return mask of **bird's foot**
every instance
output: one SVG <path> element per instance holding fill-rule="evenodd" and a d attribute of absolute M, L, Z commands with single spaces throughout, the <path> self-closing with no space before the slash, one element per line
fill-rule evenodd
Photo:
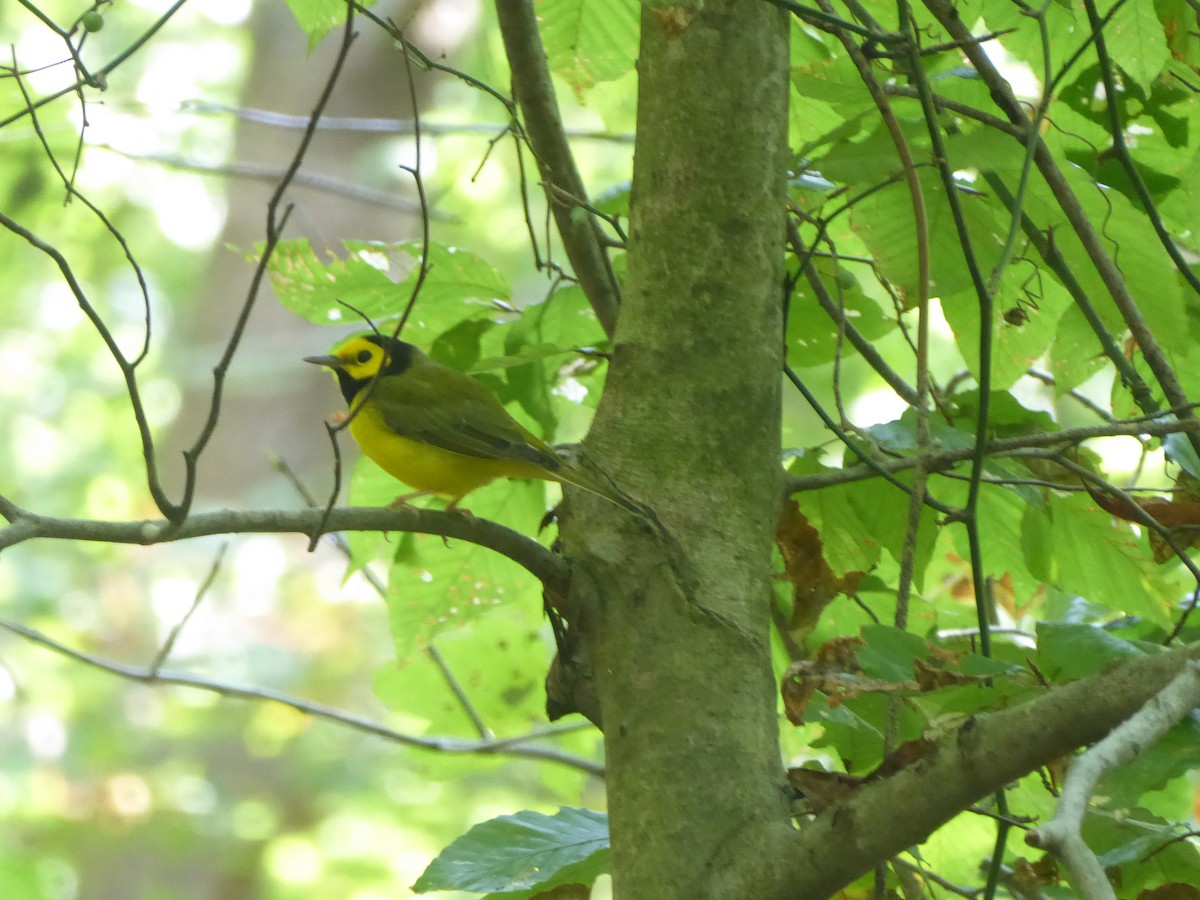
<path fill-rule="evenodd" d="M 414 491 L 396 497 L 387 507 L 395 509 L 410 505 L 410 501 L 417 498 L 430 495 L 430 491 Z"/>

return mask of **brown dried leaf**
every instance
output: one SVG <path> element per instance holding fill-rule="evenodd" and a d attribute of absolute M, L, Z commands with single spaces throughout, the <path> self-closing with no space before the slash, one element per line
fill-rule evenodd
<path fill-rule="evenodd" d="M 1085 487 L 1094 502 L 1115 517 L 1137 523 L 1143 523 L 1147 515 L 1170 530 L 1177 543 L 1185 548 L 1200 546 L 1200 500 L 1196 499 L 1197 490 L 1194 480 L 1189 478 L 1185 483 L 1182 477 L 1175 484 L 1183 488 L 1178 497 L 1183 499 L 1152 498 L 1133 502 L 1106 493 L 1085 482 Z M 1149 538 L 1155 561 L 1161 564 L 1174 558 L 1174 552 L 1163 536 L 1151 530 Z"/>
<path fill-rule="evenodd" d="M 988 677 L 967 675 L 961 672 L 952 671 L 937 663 L 940 661 L 928 661 L 917 657 L 913 662 L 917 683 L 922 691 L 930 691 L 945 687 L 982 683 L 987 681 Z"/>
<path fill-rule="evenodd" d="M 856 650 L 865 643 L 859 637 L 842 637 L 830 641 L 820 647 L 814 659 L 795 662 L 789 667 L 781 683 L 781 694 L 784 701 L 785 714 L 792 723 L 798 725 L 802 724 L 808 703 L 816 689 L 825 691 L 828 682 L 861 671 L 857 661 Z"/>
<path fill-rule="evenodd" d="M 1015 886 L 1032 895 L 1040 895 L 1041 888 L 1058 883 L 1060 879 L 1056 861 L 1051 855 L 1047 854 L 1032 863 L 1023 857 L 1018 857 L 1012 864 L 1012 878 Z"/>
<path fill-rule="evenodd" d="M 785 505 L 777 527 L 776 541 L 783 559 L 787 577 L 793 588 L 793 608 L 789 629 L 793 634 L 802 635 L 812 631 L 826 606 L 840 594 L 853 595 L 865 574 L 859 571 L 848 572 L 839 577 L 833 571 L 823 556 L 823 544 L 819 534 L 804 515 L 795 500 L 789 500 Z"/>

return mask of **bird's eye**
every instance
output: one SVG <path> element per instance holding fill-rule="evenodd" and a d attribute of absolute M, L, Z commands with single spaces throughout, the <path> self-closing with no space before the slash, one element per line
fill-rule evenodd
<path fill-rule="evenodd" d="M 373 354 L 368 350 L 364 349 L 357 354 L 357 363 L 364 364 L 371 360 Z"/>

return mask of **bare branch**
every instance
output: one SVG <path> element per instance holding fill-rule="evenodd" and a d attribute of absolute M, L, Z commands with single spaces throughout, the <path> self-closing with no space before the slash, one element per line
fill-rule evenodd
<path fill-rule="evenodd" d="M 282 236 L 282 229 L 292 209 L 288 207 L 280 214 L 283 198 L 299 169 L 316 134 L 316 124 L 329 100 L 347 59 L 354 39 L 354 7 L 348 4 L 341 44 L 321 94 L 310 116 L 310 123 L 267 206 L 266 240 L 244 301 L 223 353 L 213 370 L 213 386 L 208 414 L 193 445 L 184 451 L 185 481 L 181 499 L 173 513 L 164 511 L 168 518 L 178 521 L 188 516 L 195 495 L 198 461 L 216 429 L 220 417 L 225 379 L 260 291 L 272 253 Z"/>
<path fill-rule="evenodd" d="M 1071 446 L 1093 438 L 1116 436 L 1142 436 L 1159 437 L 1181 432 L 1192 434 L 1200 433 L 1200 423 L 1193 419 L 1167 421 L 1165 412 L 1161 418 L 1123 421 L 996 440 L 987 443 L 985 449 L 987 456 L 1009 455 L 1032 449 Z M 816 474 L 791 478 L 786 490 L 791 493 L 849 483 L 877 476 L 887 477 L 914 467 L 917 460 L 908 457 L 900 459 L 872 460 L 864 466 L 854 466 Z M 969 449 L 948 451 L 927 457 L 927 463 L 933 471 L 971 458 L 975 451 Z"/>
<path fill-rule="evenodd" d="M 1011 709 L 974 716 L 952 733 L 930 745 L 923 758 L 894 775 L 871 782 L 821 813 L 800 830 L 780 828 L 756 839 L 780 841 L 772 858 L 782 860 L 778 883 L 789 885 L 787 896 L 827 896 L 881 860 L 911 847 L 972 803 L 1053 758 L 1100 739 L 1131 716 L 1200 655 L 1200 644 L 1175 651 L 1132 659 L 1095 676 L 1059 686 L 1035 699 Z M 853 844 L 856 853 L 830 854 L 821 849 Z M 878 816 L 880 809 L 903 809 L 906 815 L 897 817 Z"/>
<path fill-rule="evenodd" d="M 1191 660 L 1176 677 L 1137 711 L 1092 748 L 1071 763 L 1055 814 L 1051 821 L 1027 835 L 1026 840 L 1031 846 L 1051 850 L 1064 862 L 1074 887 L 1089 900 L 1102 900 L 1116 896 L 1100 862 L 1083 840 L 1081 832 L 1083 820 L 1096 785 L 1104 775 L 1128 763 L 1159 739 L 1175 724 L 1200 704 L 1200 664 Z"/>
<path fill-rule="evenodd" d="M 275 128 L 299 130 L 307 127 L 307 117 L 290 115 L 269 110 L 239 107 L 196 99 L 183 105 L 182 111 L 198 114 L 229 114 L 240 120 L 261 124 Z M 322 117 L 317 130 L 411 135 L 416 133 L 419 125 L 412 119 L 392 119 L 368 117 Z M 471 134 L 491 135 L 507 131 L 510 126 L 506 123 L 470 122 L 433 122 L 421 121 L 419 129 L 428 136 Z M 588 140 L 626 144 L 633 144 L 634 134 L 565 127 L 564 134 L 571 139 Z M 430 68 L 432 61 L 409 42 L 406 49 Z M 462 75 L 456 70 L 449 70 L 456 75 Z M 450 67 L 437 66 L 444 70 Z"/>
<path fill-rule="evenodd" d="M 171 169 L 227 178 L 239 178 L 276 184 L 287 172 L 283 168 L 243 162 L 233 162 L 218 164 L 205 164 L 166 154 L 138 154 L 107 145 L 93 145 L 128 159 L 155 163 Z M 404 212 L 419 212 L 419 204 L 405 197 L 399 197 L 385 190 L 377 190 L 324 175 L 308 172 L 297 172 L 293 178 L 293 184 L 327 194 L 346 198 Z M 447 213 L 432 212 L 432 217 L 452 222 L 456 218 Z"/>
<path fill-rule="evenodd" d="M 1129 291 L 1122 273 L 1106 250 L 1086 212 L 1045 144 L 1039 140 L 1034 161 L 1117 307 L 1170 405 L 1185 410 L 1180 414 L 1194 420 L 1195 415 L 1172 367 L 1144 317 L 1136 300 Z M 989 89 L 991 95 L 1013 124 L 1027 124 L 1028 118 L 1005 78 L 978 45 L 964 44 L 964 52 Z M 969 29 L 949 0 L 924 0 L 926 6 L 954 39 L 962 41 L 971 38 Z M 1200 454 L 1200 435 L 1189 431 L 1189 438 L 1194 449 Z"/>
<path fill-rule="evenodd" d="M 321 509 L 285 510 L 218 511 L 193 514 L 182 522 L 173 523 L 167 520 L 107 521 L 45 517 L 23 510 L 5 497 L 0 497 L 0 514 L 11 523 L 0 530 L 0 550 L 36 538 L 147 545 L 173 542 L 203 536 L 240 533 L 294 533 L 311 536 L 323 516 Z M 456 513 L 407 506 L 399 508 L 334 508 L 327 521 L 329 531 L 370 531 L 433 534 L 464 540 L 492 550 L 512 559 L 540 580 L 552 592 L 564 592 L 570 575 L 566 564 L 560 557 L 530 538 L 497 523 Z"/>
<path fill-rule="evenodd" d="M 142 683 L 180 686 L 211 692 L 228 698 L 279 703 L 296 711 L 393 742 L 422 749 L 459 754 L 501 755 L 559 763 L 602 778 L 605 770 L 602 764 L 551 747 L 531 746 L 530 742 L 590 727 L 587 723 L 574 723 L 514 737 L 467 740 L 458 738 L 421 736 L 398 731 L 371 719 L 270 689 L 237 684 L 199 676 L 124 665 L 73 649 L 35 630 L 14 622 L 0 620 L 0 627 L 66 657 L 121 677 Z"/>
<path fill-rule="evenodd" d="M 566 139 L 532 0 L 498 0 L 496 10 L 512 73 L 515 96 L 521 107 L 530 143 L 541 170 L 543 181 L 583 204 L 589 203 L 588 195 Z M 590 217 L 574 215 L 574 207 L 557 201 L 554 191 L 548 191 L 548 201 L 576 278 L 587 296 L 606 334 L 611 338 L 614 334 L 620 301 L 619 290 L 596 224 Z"/>

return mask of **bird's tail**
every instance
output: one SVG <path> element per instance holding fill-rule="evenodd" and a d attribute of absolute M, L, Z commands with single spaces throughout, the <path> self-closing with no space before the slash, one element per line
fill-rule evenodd
<path fill-rule="evenodd" d="M 553 473 L 559 480 L 594 494 L 641 518 L 657 521 L 657 518 L 649 507 L 637 501 L 611 483 L 611 480 L 599 473 L 594 475 L 590 472 L 585 472 L 574 458 L 564 457 L 560 454 L 563 465 Z"/>

